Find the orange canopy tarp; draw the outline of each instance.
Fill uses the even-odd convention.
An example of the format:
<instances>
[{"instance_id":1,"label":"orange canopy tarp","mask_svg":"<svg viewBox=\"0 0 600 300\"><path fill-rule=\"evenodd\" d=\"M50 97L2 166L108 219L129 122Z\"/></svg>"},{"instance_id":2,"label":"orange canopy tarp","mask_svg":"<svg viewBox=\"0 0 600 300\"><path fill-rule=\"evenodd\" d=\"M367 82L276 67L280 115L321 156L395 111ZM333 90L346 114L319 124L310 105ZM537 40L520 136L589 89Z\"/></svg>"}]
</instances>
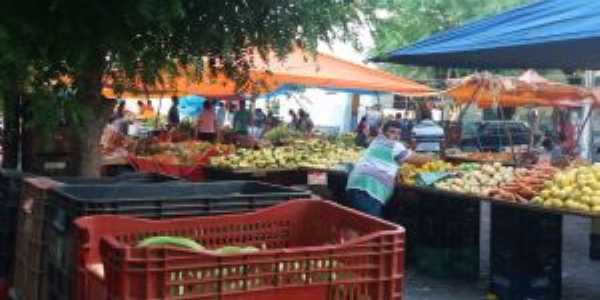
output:
<instances>
[{"instance_id":1,"label":"orange canopy tarp","mask_svg":"<svg viewBox=\"0 0 600 300\"><path fill-rule=\"evenodd\" d=\"M281 60L272 52L265 61L256 53L253 58L254 65L249 72L249 83L238 89L235 82L222 74L218 74L215 78L206 78L196 81L187 76L177 76L173 78L166 73L161 75L164 83L145 88L141 82L137 82L125 90L126 94L120 96L135 95L169 95L194 94L210 98L228 97L241 94L260 94L269 92L287 84L314 87L376 91L413 96L421 96L433 93L432 89L424 85L381 71L339 59L332 56L318 53L314 56L297 49ZM109 98L115 96L109 79L102 93Z\"/></svg>"},{"instance_id":2,"label":"orange canopy tarp","mask_svg":"<svg viewBox=\"0 0 600 300\"><path fill-rule=\"evenodd\" d=\"M466 103L473 102L484 108L488 108L494 105L505 107L532 106L546 106L561 107L578 106L582 104L584 99L597 99L591 91L577 87L561 83L549 81L538 74L533 70L529 70L519 77L511 77L495 75L488 73L478 73L458 80L446 93L458 103Z\"/></svg>"}]
</instances>

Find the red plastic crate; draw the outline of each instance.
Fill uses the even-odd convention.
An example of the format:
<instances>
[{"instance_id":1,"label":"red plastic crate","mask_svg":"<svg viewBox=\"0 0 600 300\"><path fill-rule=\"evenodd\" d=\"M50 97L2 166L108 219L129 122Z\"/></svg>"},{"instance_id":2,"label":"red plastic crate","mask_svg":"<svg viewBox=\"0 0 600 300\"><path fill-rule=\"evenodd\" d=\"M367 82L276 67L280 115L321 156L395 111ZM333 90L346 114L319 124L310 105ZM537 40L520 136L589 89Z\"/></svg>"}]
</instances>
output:
<instances>
[{"instance_id":1,"label":"red plastic crate","mask_svg":"<svg viewBox=\"0 0 600 300\"><path fill-rule=\"evenodd\" d=\"M74 277L75 285L75 299L221 299L226 300L249 299L261 300L274 299L298 300L303 299L348 299L397 300L402 299L404 267L404 228L327 201L297 200L252 213L155 221L118 216L96 216L79 218L76 222L77 272ZM259 253L246 254L220 255L207 251L196 252L173 247L149 248L140 249L133 246L141 239L155 235L183 236L194 239L209 249L225 246L252 246L263 249ZM103 275L96 271L99 264L104 264Z\"/></svg>"},{"instance_id":2,"label":"red plastic crate","mask_svg":"<svg viewBox=\"0 0 600 300\"><path fill-rule=\"evenodd\" d=\"M0 300L8 300L8 290L7 283L5 278L0 278Z\"/></svg>"}]
</instances>

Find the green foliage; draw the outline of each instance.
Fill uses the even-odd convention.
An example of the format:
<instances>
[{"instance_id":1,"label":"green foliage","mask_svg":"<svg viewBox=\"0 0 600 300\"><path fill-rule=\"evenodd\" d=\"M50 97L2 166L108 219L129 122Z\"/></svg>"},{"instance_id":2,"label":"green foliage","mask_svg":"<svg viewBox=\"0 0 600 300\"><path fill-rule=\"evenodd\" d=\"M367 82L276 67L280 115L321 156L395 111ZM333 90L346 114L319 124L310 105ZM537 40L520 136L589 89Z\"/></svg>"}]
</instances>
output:
<instances>
[{"instance_id":1,"label":"green foliage","mask_svg":"<svg viewBox=\"0 0 600 300\"><path fill-rule=\"evenodd\" d=\"M382 54L388 51L409 45L440 31L446 30L472 20L483 17L520 4L526 4L529 0L496 0L492 1L486 0L379 0L379 7L389 13L390 17L377 20L375 24L375 30L374 34L376 43L374 54ZM394 65L387 65L386 68L393 72L421 79L439 77L440 73L445 73L445 70L435 70L431 68L412 68Z\"/></svg>"},{"instance_id":2,"label":"green foliage","mask_svg":"<svg viewBox=\"0 0 600 300\"><path fill-rule=\"evenodd\" d=\"M253 64L247 53L257 51L264 56L273 49L280 57L299 45L315 51L318 40L357 40L349 26L368 21L374 7L371 0L115 0L94 1L65 0L6 0L0 2L0 71L0 82L17 74L21 89L38 96L48 97L48 101L33 102L38 119L51 123L56 119L56 111L44 108L56 107L55 98L65 89L47 87L51 83L67 77L73 80L72 85L76 101L68 102L67 109L77 102L83 105L100 95L101 79L108 74L114 79L116 90L126 88L128 83L136 81L148 84L167 84L183 70L180 66L186 65L185 75L200 79L208 66L212 74L222 70L241 85L248 79L248 71ZM161 70L168 70L173 76L159 76ZM77 119L83 114L74 111Z\"/></svg>"},{"instance_id":3,"label":"green foliage","mask_svg":"<svg viewBox=\"0 0 600 300\"><path fill-rule=\"evenodd\" d=\"M361 10L369 13L370 5L365 1L318 0L190 0L88 1L84 4L77 0L6 0L0 7L0 39L3 50L0 55L0 61L28 60L41 63L46 70L43 75L47 78L55 78L60 75L72 75L76 81L90 70L118 73L121 80L137 78L150 84L163 79L156 76L159 70L165 69L175 71L177 63L195 66L189 75L201 75L206 63L212 67L222 67L231 77L245 79L245 72L251 64L246 55L253 48L263 55L272 49L282 56L299 43L314 51L318 40L352 39L353 35L348 26L361 20ZM15 57L16 52L25 57Z\"/></svg>"}]
</instances>

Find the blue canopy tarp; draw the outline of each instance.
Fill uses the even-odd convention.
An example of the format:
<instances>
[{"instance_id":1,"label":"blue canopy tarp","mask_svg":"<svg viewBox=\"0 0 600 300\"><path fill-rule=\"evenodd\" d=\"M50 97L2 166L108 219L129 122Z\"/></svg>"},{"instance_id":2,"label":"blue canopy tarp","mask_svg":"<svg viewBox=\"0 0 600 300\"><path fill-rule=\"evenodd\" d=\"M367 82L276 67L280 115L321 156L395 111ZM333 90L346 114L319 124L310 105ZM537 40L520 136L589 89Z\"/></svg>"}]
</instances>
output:
<instances>
[{"instance_id":1,"label":"blue canopy tarp","mask_svg":"<svg viewBox=\"0 0 600 300\"><path fill-rule=\"evenodd\" d=\"M192 95L181 97L180 96L179 101L178 108L181 118L188 118L192 119L199 115L202 112L203 104L206 99L203 97Z\"/></svg>"},{"instance_id":2,"label":"blue canopy tarp","mask_svg":"<svg viewBox=\"0 0 600 300\"><path fill-rule=\"evenodd\" d=\"M508 68L550 68L573 69L581 68L600 69L600 0L543 0L524 6L453 29L433 35L411 46L395 50L372 60L376 62L390 62L411 65L487 69Z\"/></svg>"}]
</instances>

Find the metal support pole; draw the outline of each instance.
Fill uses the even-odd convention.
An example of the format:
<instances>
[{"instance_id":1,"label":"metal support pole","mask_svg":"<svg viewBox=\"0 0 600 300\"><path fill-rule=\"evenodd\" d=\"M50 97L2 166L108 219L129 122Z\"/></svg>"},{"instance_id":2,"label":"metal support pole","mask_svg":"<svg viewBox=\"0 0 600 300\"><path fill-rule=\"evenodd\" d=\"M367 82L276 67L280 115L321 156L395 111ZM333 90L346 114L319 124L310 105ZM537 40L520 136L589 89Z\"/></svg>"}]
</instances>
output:
<instances>
[{"instance_id":1,"label":"metal support pole","mask_svg":"<svg viewBox=\"0 0 600 300\"><path fill-rule=\"evenodd\" d=\"M592 110L592 100L586 100L584 107L584 111L583 115L588 119L584 122L581 134L580 146L582 151L582 157L586 159L591 159L592 145L593 140L592 133L592 128L589 116L591 116ZM589 256L593 260L600 260L600 219L596 218L593 218L591 223L590 244ZM591 71L586 71L585 74L584 83L586 88L591 89L594 87L594 73Z\"/></svg>"},{"instance_id":2,"label":"metal support pole","mask_svg":"<svg viewBox=\"0 0 600 300\"><path fill-rule=\"evenodd\" d=\"M590 116L592 112L592 103L591 99L586 99L584 106L583 113L584 118L586 119L583 124L581 135L580 146L581 150L582 158L587 159L591 159L592 145L592 128L590 120L592 120L587 117ZM594 87L594 75L593 71L586 71L585 74L584 83L586 88L591 89Z\"/></svg>"}]
</instances>

